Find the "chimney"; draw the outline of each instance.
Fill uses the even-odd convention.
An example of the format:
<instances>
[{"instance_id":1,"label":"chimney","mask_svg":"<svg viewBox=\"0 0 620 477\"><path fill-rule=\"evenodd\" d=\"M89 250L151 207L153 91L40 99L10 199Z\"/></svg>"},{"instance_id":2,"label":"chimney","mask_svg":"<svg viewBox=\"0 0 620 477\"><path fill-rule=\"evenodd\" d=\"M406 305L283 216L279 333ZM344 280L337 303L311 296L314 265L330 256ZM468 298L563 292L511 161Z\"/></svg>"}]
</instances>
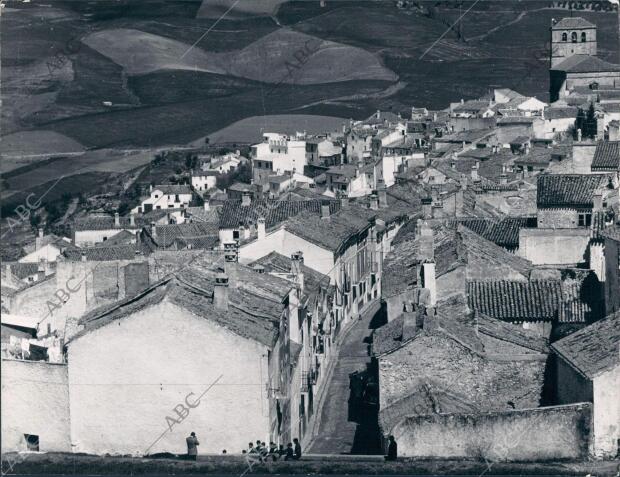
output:
<instances>
[{"instance_id":1,"label":"chimney","mask_svg":"<svg viewBox=\"0 0 620 477\"><path fill-rule=\"evenodd\" d=\"M257 229L258 239L260 240L265 238L266 234L266 222L265 218L261 217L257 219Z\"/></svg>"},{"instance_id":2,"label":"chimney","mask_svg":"<svg viewBox=\"0 0 620 477\"><path fill-rule=\"evenodd\" d=\"M253 266L254 271L259 274L264 274L265 272L265 267L259 264Z\"/></svg>"},{"instance_id":3,"label":"chimney","mask_svg":"<svg viewBox=\"0 0 620 477\"><path fill-rule=\"evenodd\" d=\"M303 292L304 288L304 276L302 266L304 262L303 253L304 252L298 251L291 255L291 274L295 276L295 280L299 289Z\"/></svg>"},{"instance_id":4,"label":"chimney","mask_svg":"<svg viewBox=\"0 0 620 477\"><path fill-rule=\"evenodd\" d=\"M324 219L329 219L330 215L330 206L328 202L322 202L321 205L321 218Z\"/></svg>"},{"instance_id":5,"label":"chimney","mask_svg":"<svg viewBox=\"0 0 620 477\"><path fill-rule=\"evenodd\" d=\"M83 262L87 261L86 251L82 251L81 256L81 261Z\"/></svg>"},{"instance_id":6,"label":"chimney","mask_svg":"<svg viewBox=\"0 0 620 477\"><path fill-rule=\"evenodd\" d=\"M432 216L432 198L430 197L426 197L421 199L422 205L422 210L424 218L431 218Z\"/></svg>"},{"instance_id":7,"label":"chimney","mask_svg":"<svg viewBox=\"0 0 620 477\"><path fill-rule=\"evenodd\" d=\"M433 122L437 122L437 112L434 112L433 115Z\"/></svg>"},{"instance_id":8,"label":"chimney","mask_svg":"<svg viewBox=\"0 0 620 477\"><path fill-rule=\"evenodd\" d=\"M43 228L38 228L38 236L39 238L43 238L44 236L44 232Z\"/></svg>"},{"instance_id":9,"label":"chimney","mask_svg":"<svg viewBox=\"0 0 620 477\"><path fill-rule=\"evenodd\" d=\"M219 273L216 277L214 290L213 297L213 303L216 309L223 311L228 311L228 291L229 281L228 276L224 273Z\"/></svg>"},{"instance_id":10,"label":"chimney","mask_svg":"<svg viewBox=\"0 0 620 477\"><path fill-rule=\"evenodd\" d=\"M476 164L472 165L471 172L471 180L475 182L479 180L478 171L479 165L477 161Z\"/></svg>"},{"instance_id":11,"label":"chimney","mask_svg":"<svg viewBox=\"0 0 620 477\"><path fill-rule=\"evenodd\" d=\"M440 200L432 204L432 208L431 213L433 218L442 218L444 215L444 211L443 202Z\"/></svg>"},{"instance_id":12,"label":"chimney","mask_svg":"<svg viewBox=\"0 0 620 477\"><path fill-rule=\"evenodd\" d=\"M153 191L153 186L151 183L149 187L149 192L152 193Z\"/></svg>"},{"instance_id":13,"label":"chimney","mask_svg":"<svg viewBox=\"0 0 620 477\"><path fill-rule=\"evenodd\" d=\"M238 284L237 263L238 259L237 246L235 242L230 244L225 244L225 260L224 269L228 279L229 286L234 289L237 288Z\"/></svg>"},{"instance_id":14,"label":"chimney","mask_svg":"<svg viewBox=\"0 0 620 477\"><path fill-rule=\"evenodd\" d=\"M9 264L7 264L5 268L7 277L7 281L11 281L13 276L12 273L11 265Z\"/></svg>"},{"instance_id":15,"label":"chimney","mask_svg":"<svg viewBox=\"0 0 620 477\"><path fill-rule=\"evenodd\" d=\"M44 279L46 275L46 262L45 258L41 258L39 261L39 265L37 271L37 280L39 280L39 281Z\"/></svg>"},{"instance_id":16,"label":"chimney","mask_svg":"<svg viewBox=\"0 0 620 477\"><path fill-rule=\"evenodd\" d=\"M154 238L157 236L156 226L155 222L151 222L150 226L151 230L151 237Z\"/></svg>"},{"instance_id":17,"label":"chimney","mask_svg":"<svg viewBox=\"0 0 620 477\"><path fill-rule=\"evenodd\" d=\"M380 119L380 115L381 115L379 108L376 113L376 118L379 119Z\"/></svg>"},{"instance_id":18,"label":"chimney","mask_svg":"<svg viewBox=\"0 0 620 477\"><path fill-rule=\"evenodd\" d=\"M437 297L437 293L435 273L435 264L434 260L426 260L422 266L422 283L423 287L430 291L429 292L430 296L429 303L430 306L435 306Z\"/></svg>"},{"instance_id":19,"label":"chimney","mask_svg":"<svg viewBox=\"0 0 620 477\"><path fill-rule=\"evenodd\" d=\"M116 227L120 227L120 217L118 212L117 211L114 215L114 226Z\"/></svg>"},{"instance_id":20,"label":"chimney","mask_svg":"<svg viewBox=\"0 0 620 477\"><path fill-rule=\"evenodd\" d=\"M405 341L413 337L416 333L418 329L418 317L419 311L416 305L406 305L403 314L403 319L402 340Z\"/></svg>"},{"instance_id":21,"label":"chimney","mask_svg":"<svg viewBox=\"0 0 620 477\"><path fill-rule=\"evenodd\" d=\"M342 210L343 209L348 209L350 204L349 203L349 199L347 194L346 193L342 193L340 197L340 202Z\"/></svg>"},{"instance_id":22,"label":"chimney","mask_svg":"<svg viewBox=\"0 0 620 477\"><path fill-rule=\"evenodd\" d=\"M245 207L251 205L251 196L250 192L246 191L245 190L242 194L242 201L241 205Z\"/></svg>"},{"instance_id":23,"label":"chimney","mask_svg":"<svg viewBox=\"0 0 620 477\"><path fill-rule=\"evenodd\" d=\"M423 318L422 325L424 332L431 333L437 330L439 326L438 320L435 312L435 308L432 306L426 308L423 312Z\"/></svg>"},{"instance_id":24,"label":"chimney","mask_svg":"<svg viewBox=\"0 0 620 477\"><path fill-rule=\"evenodd\" d=\"M44 237L44 232L43 228L38 228L38 235L35 239L35 250L39 250L42 246L42 241Z\"/></svg>"},{"instance_id":25,"label":"chimney","mask_svg":"<svg viewBox=\"0 0 620 477\"><path fill-rule=\"evenodd\" d=\"M582 141L582 131L579 127L579 129L577 129L577 141L580 142Z\"/></svg>"},{"instance_id":26,"label":"chimney","mask_svg":"<svg viewBox=\"0 0 620 477\"><path fill-rule=\"evenodd\" d=\"M609 123L609 141L616 141L620 140L620 122L618 121L613 121Z\"/></svg>"},{"instance_id":27,"label":"chimney","mask_svg":"<svg viewBox=\"0 0 620 477\"><path fill-rule=\"evenodd\" d=\"M210 209L210 201L208 195L204 200L203 204L203 208L205 211L209 211Z\"/></svg>"},{"instance_id":28,"label":"chimney","mask_svg":"<svg viewBox=\"0 0 620 477\"><path fill-rule=\"evenodd\" d=\"M387 208L388 207L387 194L387 190L384 184L380 184L380 186L378 190L378 193L379 207L383 208Z\"/></svg>"},{"instance_id":29,"label":"chimney","mask_svg":"<svg viewBox=\"0 0 620 477\"><path fill-rule=\"evenodd\" d=\"M370 195L370 208L373 210L378 210L379 208L379 201L378 197L376 193L374 193Z\"/></svg>"},{"instance_id":30,"label":"chimney","mask_svg":"<svg viewBox=\"0 0 620 477\"><path fill-rule=\"evenodd\" d=\"M603 209L603 195L602 191L598 190L593 194L593 211L595 212L604 210Z\"/></svg>"},{"instance_id":31,"label":"chimney","mask_svg":"<svg viewBox=\"0 0 620 477\"><path fill-rule=\"evenodd\" d=\"M136 223L135 222L135 214L131 213L130 216L130 225L131 227L135 227Z\"/></svg>"}]
</instances>

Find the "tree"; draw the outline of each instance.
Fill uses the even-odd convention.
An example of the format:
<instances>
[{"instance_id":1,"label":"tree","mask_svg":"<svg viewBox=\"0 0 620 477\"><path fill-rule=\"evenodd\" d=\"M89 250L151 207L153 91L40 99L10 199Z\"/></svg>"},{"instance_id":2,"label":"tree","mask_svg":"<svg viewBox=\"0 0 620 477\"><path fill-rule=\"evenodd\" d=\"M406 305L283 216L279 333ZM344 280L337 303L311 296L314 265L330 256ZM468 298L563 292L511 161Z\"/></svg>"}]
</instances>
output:
<instances>
[{"instance_id":1,"label":"tree","mask_svg":"<svg viewBox=\"0 0 620 477\"><path fill-rule=\"evenodd\" d=\"M584 137L586 137L594 139L597 134L597 121L596 117L595 110L593 103L591 103L587 113L584 126L584 130L582 132Z\"/></svg>"}]
</instances>

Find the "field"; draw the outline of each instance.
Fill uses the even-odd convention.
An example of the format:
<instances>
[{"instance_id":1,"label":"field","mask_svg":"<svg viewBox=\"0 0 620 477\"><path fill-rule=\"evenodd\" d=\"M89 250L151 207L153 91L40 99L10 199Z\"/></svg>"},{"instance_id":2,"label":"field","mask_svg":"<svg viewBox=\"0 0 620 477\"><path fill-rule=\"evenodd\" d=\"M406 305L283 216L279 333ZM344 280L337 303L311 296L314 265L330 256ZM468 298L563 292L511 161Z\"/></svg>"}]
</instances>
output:
<instances>
[{"instance_id":1,"label":"field","mask_svg":"<svg viewBox=\"0 0 620 477\"><path fill-rule=\"evenodd\" d=\"M371 2L341 1L283 2L279 0L240 2L215 26L215 22L234 0L152 0L144 3L131 0L102 0L95 2L58 1L45 3L35 0L28 4L16 3L4 9L0 34L2 45L2 148L14 153L59 155L69 148L150 148L186 144L222 130L228 137L246 131L224 128L246 118L298 114L362 119L378 109L406 113L413 105L444 109L451 102L479 96L492 87L510 87L543 100L547 99L548 62L535 59L534 53L545 51L551 17L569 16L569 12L549 9L547 2L511 0L479 2L466 14L472 2L419 2L434 8L398 9L392 1ZM578 12L582 16L598 25L599 56L612 61L618 57L617 14ZM12 178L19 187L41 183L34 170ZM22 158L3 166L2 172L40 159L35 158ZM32 145L17 140L13 133L33 135ZM102 167L119 159L103 153ZM51 173L52 166L43 163L40 178ZM38 139L50 134L57 138L48 142ZM459 27L448 27L463 14ZM48 65L53 58L61 59L52 69ZM65 158L71 170L75 158ZM186 54L189 46L200 39L196 47Z\"/></svg>"},{"instance_id":2,"label":"field","mask_svg":"<svg viewBox=\"0 0 620 477\"><path fill-rule=\"evenodd\" d=\"M41 130L37 131L23 131L15 133L2 137L2 150L0 154L0 172L3 173L30 164L46 159L50 155L71 153L76 154L81 154L84 150L81 144L66 136L50 131ZM55 151L52 154L48 151Z\"/></svg>"}]
</instances>

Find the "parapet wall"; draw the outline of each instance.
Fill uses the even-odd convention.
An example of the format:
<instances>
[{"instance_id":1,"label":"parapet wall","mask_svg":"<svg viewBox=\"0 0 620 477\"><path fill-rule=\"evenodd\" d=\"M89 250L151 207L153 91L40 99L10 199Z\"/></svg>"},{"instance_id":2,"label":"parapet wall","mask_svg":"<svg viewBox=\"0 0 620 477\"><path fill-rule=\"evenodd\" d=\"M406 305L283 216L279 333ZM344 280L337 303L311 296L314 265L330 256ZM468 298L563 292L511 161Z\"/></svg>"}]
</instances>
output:
<instances>
[{"instance_id":1,"label":"parapet wall","mask_svg":"<svg viewBox=\"0 0 620 477\"><path fill-rule=\"evenodd\" d=\"M421 457L480 458L490 462L509 461L541 461L555 459L581 459L587 457L591 430L591 406L588 402L570 405L480 414L440 414L405 418L395 426L392 432L398 444L399 456Z\"/></svg>"}]
</instances>

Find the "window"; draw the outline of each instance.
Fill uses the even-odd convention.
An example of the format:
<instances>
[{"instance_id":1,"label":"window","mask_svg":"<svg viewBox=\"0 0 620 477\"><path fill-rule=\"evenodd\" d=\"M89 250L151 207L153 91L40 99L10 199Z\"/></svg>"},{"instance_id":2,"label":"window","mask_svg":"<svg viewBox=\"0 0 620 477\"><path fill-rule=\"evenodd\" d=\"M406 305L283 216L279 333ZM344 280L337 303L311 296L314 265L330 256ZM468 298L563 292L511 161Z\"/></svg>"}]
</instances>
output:
<instances>
[{"instance_id":1,"label":"window","mask_svg":"<svg viewBox=\"0 0 620 477\"><path fill-rule=\"evenodd\" d=\"M572 32L571 35L571 42L573 43L577 43L577 34L576 32Z\"/></svg>"},{"instance_id":2,"label":"window","mask_svg":"<svg viewBox=\"0 0 620 477\"><path fill-rule=\"evenodd\" d=\"M581 213L579 214L578 215L578 226L583 227L587 227L591 226L592 213Z\"/></svg>"},{"instance_id":3,"label":"window","mask_svg":"<svg viewBox=\"0 0 620 477\"><path fill-rule=\"evenodd\" d=\"M107 240L107 236L103 236L103 241L106 241Z\"/></svg>"},{"instance_id":4,"label":"window","mask_svg":"<svg viewBox=\"0 0 620 477\"><path fill-rule=\"evenodd\" d=\"M240 235L239 231L238 230L234 230L233 233L233 239L239 239Z\"/></svg>"},{"instance_id":5,"label":"window","mask_svg":"<svg viewBox=\"0 0 620 477\"><path fill-rule=\"evenodd\" d=\"M581 42L586 42L586 34L587 33L583 32L581 34Z\"/></svg>"},{"instance_id":6,"label":"window","mask_svg":"<svg viewBox=\"0 0 620 477\"><path fill-rule=\"evenodd\" d=\"M565 32L563 33L562 34L562 40L563 42L567 42L568 38L567 33Z\"/></svg>"},{"instance_id":7,"label":"window","mask_svg":"<svg viewBox=\"0 0 620 477\"><path fill-rule=\"evenodd\" d=\"M27 446L27 450L32 451L39 451L39 436L37 435L24 434Z\"/></svg>"}]
</instances>

